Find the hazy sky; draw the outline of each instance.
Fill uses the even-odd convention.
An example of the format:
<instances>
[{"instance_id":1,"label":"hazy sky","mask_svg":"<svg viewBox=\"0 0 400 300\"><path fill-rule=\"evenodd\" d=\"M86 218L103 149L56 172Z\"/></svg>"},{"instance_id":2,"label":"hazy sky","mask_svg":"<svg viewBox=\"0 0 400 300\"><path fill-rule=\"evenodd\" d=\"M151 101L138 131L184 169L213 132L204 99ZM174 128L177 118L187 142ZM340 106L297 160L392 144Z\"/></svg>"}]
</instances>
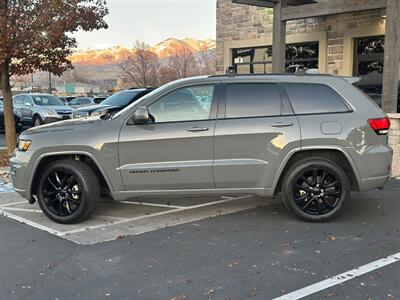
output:
<instances>
[{"instance_id":1,"label":"hazy sky","mask_svg":"<svg viewBox=\"0 0 400 300\"><path fill-rule=\"evenodd\" d=\"M103 30L91 32L78 32L75 36L78 42L78 48L104 48L115 45L131 47L136 40L142 40L151 45L155 44L170 37L181 38L191 37L199 39L211 38L215 40L216 14L216 0L108 0L109 14L106 19L109 26L108 30Z\"/></svg>"}]
</instances>

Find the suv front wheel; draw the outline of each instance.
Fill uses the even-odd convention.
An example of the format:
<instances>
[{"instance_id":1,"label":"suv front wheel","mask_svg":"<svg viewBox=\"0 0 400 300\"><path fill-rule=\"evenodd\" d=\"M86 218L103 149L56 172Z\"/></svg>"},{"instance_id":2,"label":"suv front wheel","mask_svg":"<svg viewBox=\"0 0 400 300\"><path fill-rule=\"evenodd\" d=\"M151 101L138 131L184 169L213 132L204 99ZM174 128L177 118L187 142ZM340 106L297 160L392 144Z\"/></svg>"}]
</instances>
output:
<instances>
[{"instance_id":1,"label":"suv front wheel","mask_svg":"<svg viewBox=\"0 0 400 300\"><path fill-rule=\"evenodd\" d=\"M70 160L61 160L50 164L42 174L39 183L37 195L39 205L46 216L57 223L66 224L71 224L78 223L88 218L94 211L100 196L99 190L100 190L98 179L92 169L86 164L80 161Z\"/></svg>"},{"instance_id":2,"label":"suv front wheel","mask_svg":"<svg viewBox=\"0 0 400 300\"><path fill-rule=\"evenodd\" d=\"M286 206L302 219L309 221L316 222L328 221L336 217L342 209L344 201L350 197L350 181L344 170L335 162L322 158L307 158L296 163L288 169L285 175L282 188L283 192L283 200Z\"/></svg>"},{"instance_id":3,"label":"suv front wheel","mask_svg":"<svg viewBox=\"0 0 400 300\"><path fill-rule=\"evenodd\" d=\"M33 121L34 127L36 127L42 125L43 125L44 122L43 121L41 117L37 115L33 117Z\"/></svg>"}]
</instances>

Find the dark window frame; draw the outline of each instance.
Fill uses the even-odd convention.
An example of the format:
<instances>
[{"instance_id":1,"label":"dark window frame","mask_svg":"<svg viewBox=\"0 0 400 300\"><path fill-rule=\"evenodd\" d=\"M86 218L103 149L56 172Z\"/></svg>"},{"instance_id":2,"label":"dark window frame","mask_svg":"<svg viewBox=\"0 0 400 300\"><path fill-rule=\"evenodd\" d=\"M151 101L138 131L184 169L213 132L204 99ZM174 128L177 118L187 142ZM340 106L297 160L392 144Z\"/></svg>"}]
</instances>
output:
<instances>
[{"instance_id":1,"label":"dark window frame","mask_svg":"<svg viewBox=\"0 0 400 300\"><path fill-rule=\"evenodd\" d=\"M367 54L359 54L359 41L367 39L371 39L372 40L378 38L379 38L383 39L383 43L385 43L385 35L376 35L372 36L358 37L354 38L353 60L353 75L356 76L360 76L359 64L363 62L372 62L377 61L384 60L384 52L371 53Z\"/></svg>"},{"instance_id":2,"label":"dark window frame","mask_svg":"<svg viewBox=\"0 0 400 300\"><path fill-rule=\"evenodd\" d=\"M249 66L249 73L254 75L254 65L264 65L264 74L266 74L266 65L272 65L272 60L266 60L267 56L272 58L272 45L267 45L265 46L245 47L239 48L235 48L231 49L232 57L231 65L234 67L236 74L238 70L238 66ZM309 62L316 62L318 67L319 63L320 43L319 39L316 41L312 41L286 44L286 57L290 46L312 45L316 45L318 50L317 54L317 58L291 59L286 58L285 63L285 68L294 65L303 64ZM255 58L255 53L257 49L265 49L264 54L264 61L251 61ZM250 55L250 62L236 63L235 59L239 57L245 57ZM242 51L241 55L238 54L239 51Z\"/></svg>"}]
</instances>

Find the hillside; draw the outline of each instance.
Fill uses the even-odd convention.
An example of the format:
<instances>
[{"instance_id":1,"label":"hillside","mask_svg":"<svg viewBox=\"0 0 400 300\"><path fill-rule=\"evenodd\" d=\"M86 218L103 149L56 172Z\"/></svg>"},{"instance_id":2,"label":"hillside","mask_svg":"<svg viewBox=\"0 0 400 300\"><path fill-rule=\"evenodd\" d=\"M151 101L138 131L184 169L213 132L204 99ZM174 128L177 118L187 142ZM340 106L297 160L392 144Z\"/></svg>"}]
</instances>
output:
<instances>
[{"instance_id":1,"label":"hillside","mask_svg":"<svg viewBox=\"0 0 400 300\"><path fill-rule=\"evenodd\" d=\"M86 50L76 51L70 58L70 59L74 65L99 66L113 66L125 60L132 53L132 49L125 48L120 46L116 46L108 49L92 50ZM194 53L206 49L215 49L215 41L211 40L198 40L191 38L181 39L169 38L150 48L161 58L167 57L169 52L175 48L183 45L189 47Z\"/></svg>"}]
</instances>

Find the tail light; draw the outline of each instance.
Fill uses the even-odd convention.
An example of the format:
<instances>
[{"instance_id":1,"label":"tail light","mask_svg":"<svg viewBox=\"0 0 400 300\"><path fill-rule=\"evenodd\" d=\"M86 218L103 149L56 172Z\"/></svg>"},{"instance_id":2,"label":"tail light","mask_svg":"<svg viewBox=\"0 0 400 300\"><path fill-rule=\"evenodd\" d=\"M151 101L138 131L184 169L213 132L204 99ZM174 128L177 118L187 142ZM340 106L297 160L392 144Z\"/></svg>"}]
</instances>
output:
<instances>
[{"instance_id":1,"label":"tail light","mask_svg":"<svg viewBox=\"0 0 400 300\"><path fill-rule=\"evenodd\" d=\"M372 129L379 135L387 135L390 127L390 121L388 117L384 117L386 118L370 119L369 118L368 122Z\"/></svg>"}]
</instances>

